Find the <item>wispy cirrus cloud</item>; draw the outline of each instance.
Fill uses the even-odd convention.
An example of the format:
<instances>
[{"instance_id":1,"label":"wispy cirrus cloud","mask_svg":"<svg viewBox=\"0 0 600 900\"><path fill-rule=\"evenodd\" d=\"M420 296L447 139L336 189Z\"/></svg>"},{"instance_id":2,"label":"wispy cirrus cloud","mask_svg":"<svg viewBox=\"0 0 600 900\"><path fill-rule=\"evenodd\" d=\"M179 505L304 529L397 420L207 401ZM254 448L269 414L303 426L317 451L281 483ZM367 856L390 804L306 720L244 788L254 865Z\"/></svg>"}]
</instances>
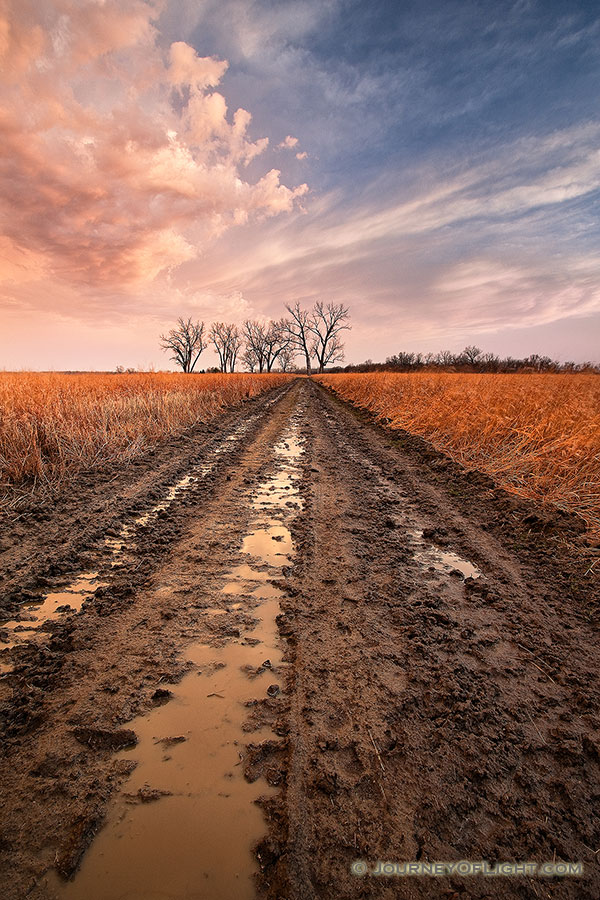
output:
<instances>
[{"instance_id":1,"label":"wispy cirrus cloud","mask_svg":"<svg viewBox=\"0 0 600 900\"><path fill-rule=\"evenodd\" d=\"M489 334L500 329L541 326L570 316L588 316L600 312L600 260L595 245L595 224L581 216L580 203L586 204L600 187L599 123L591 122L537 139L523 138L437 170L430 164L418 164L393 195L388 171L364 191L361 201L341 190L309 201L307 216L263 224L259 240L236 241L235 258L226 236L202 270L205 282L215 292L228 292L233 284L244 284L246 297L275 314L283 298L311 302L317 298L343 299L352 306L358 329L348 340L357 356L367 334L381 332L377 342L383 351L393 352L399 338L415 342L460 340L462 335ZM181 267L193 283L195 265ZM552 263L554 253L560 256L560 265ZM383 201L384 184L389 188Z\"/></svg>"}]
</instances>

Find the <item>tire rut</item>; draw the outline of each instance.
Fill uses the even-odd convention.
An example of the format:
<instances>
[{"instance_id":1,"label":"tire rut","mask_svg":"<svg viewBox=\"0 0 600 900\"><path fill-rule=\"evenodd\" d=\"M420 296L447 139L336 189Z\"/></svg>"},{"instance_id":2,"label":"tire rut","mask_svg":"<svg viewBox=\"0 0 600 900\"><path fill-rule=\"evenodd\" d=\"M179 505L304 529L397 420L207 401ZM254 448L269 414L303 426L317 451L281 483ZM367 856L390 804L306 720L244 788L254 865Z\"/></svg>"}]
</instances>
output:
<instances>
[{"instance_id":1,"label":"tire rut","mask_svg":"<svg viewBox=\"0 0 600 900\"><path fill-rule=\"evenodd\" d=\"M593 898L597 893L593 850L600 832L593 799L598 790L598 748L597 631L554 581L510 551L513 532L490 534L476 515L469 522L451 501L452 481L442 486L429 482L427 469L390 446L380 429L366 429L349 409L313 384L306 430L305 515L296 532L298 551L291 578L293 596L284 604L294 628L289 639L294 650L290 765L286 787L287 839L268 876L270 897L319 898L455 896L514 898L544 896L548 882L531 879L419 879L358 878L350 873L353 860L365 860L370 869L379 860L575 860L587 865L586 879L554 881L551 896ZM460 571L425 564L414 542L414 528L423 528L434 548L455 546L481 567L480 578L463 578Z\"/></svg>"}]
</instances>

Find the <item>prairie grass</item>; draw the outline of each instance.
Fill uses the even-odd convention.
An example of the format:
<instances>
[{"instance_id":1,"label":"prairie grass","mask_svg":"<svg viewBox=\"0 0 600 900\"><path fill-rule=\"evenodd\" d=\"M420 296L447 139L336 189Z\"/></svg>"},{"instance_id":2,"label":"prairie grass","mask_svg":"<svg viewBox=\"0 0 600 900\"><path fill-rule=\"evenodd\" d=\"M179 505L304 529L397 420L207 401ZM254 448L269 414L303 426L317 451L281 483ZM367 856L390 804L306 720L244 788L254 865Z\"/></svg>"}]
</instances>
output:
<instances>
[{"instance_id":1,"label":"prairie grass","mask_svg":"<svg viewBox=\"0 0 600 900\"><path fill-rule=\"evenodd\" d=\"M150 446L197 424L212 419L222 411L281 383L290 376L283 375L148 373L126 374L94 373L0 373L0 495L13 500L18 486L29 491L46 488L52 490L82 470L120 461L126 463Z\"/></svg>"},{"instance_id":2,"label":"prairie grass","mask_svg":"<svg viewBox=\"0 0 600 900\"><path fill-rule=\"evenodd\" d=\"M554 504L583 518L593 533L600 534L600 377L586 374L465 374L424 372L405 374L391 373L319 375L320 381L334 390L340 397L368 410L392 428L405 430L425 438L437 448L464 465L487 473L501 486L523 497Z\"/></svg>"}]
</instances>

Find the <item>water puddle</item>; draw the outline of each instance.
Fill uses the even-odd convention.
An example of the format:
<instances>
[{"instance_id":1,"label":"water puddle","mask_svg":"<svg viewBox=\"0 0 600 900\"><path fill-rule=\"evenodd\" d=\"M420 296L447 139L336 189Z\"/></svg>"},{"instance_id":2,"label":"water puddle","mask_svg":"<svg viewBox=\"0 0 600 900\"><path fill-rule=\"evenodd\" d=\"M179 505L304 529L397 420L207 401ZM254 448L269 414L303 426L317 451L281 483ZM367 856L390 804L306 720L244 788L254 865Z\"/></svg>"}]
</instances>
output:
<instances>
[{"instance_id":1,"label":"water puddle","mask_svg":"<svg viewBox=\"0 0 600 900\"><path fill-rule=\"evenodd\" d=\"M271 526L254 531L246 536L243 543L243 552L252 556L260 557L263 562L273 565L283 564L283 561L288 561L292 548L292 542L290 533L284 526L278 525Z\"/></svg>"},{"instance_id":2,"label":"water puddle","mask_svg":"<svg viewBox=\"0 0 600 900\"><path fill-rule=\"evenodd\" d=\"M256 866L252 848L264 833L264 821L257 799L276 791L262 777L252 784L244 778L245 744L274 739L270 727L260 726L249 731L244 724L259 699L276 698L282 689L284 668L276 620L280 610L281 591L274 583L291 559L294 545L286 523L293 511L286 504L290 495L296 504L300 442L289 439L276 446L277 471L263 482L250 499L255 514L240 549L240 562L227 571L213 607L205 610L208 620L216 621L243 613L251 615L255 624L238 629L242 634L219 648L202 642L188 646L184 657L194 668L178 684L170 686L171 701L130 723L140 742L117 757L138 762L72 882L65 884L53 877L50 885L66 900L248 900L255 896L254 881ZM268 511L262 507L265 494L270 498Z\"/></svg>"},{"instance_id":3,"label":"water puddle","mask_svg":"<svg viewBox=\"0 0 600 900\"><path fill-rule=\"evenodd\" d=\"M392 476L384 475L380 467L374 463L359 449L348 446L344 449L347 456L355 461L367 472L371 473L378 480L383 496L397 502L401 497L402 507L396 517L396 522L407 530L408 535L415 547L414 556L417 563L424 569L432 569L444 575L459 574L463 580L470 578L479 579L483 573L476 566L453 551L442 549L424 539L424 524L421 528L422 522L417 510L408 503L405 495L392 480ZM337 420L326 411L325 416L333 433L338 434Z\"/></svg>"},{"instance_id":4,"label":"water puddle","mask_svg":"<svg viewBox=\"0 0 600 900\"><path fill-rule=\"evenodd\" d=\"M166 511L178 496L204 479L214 470L214 463L200 463L168 489L163 499L129 523L123 526L116 537L106 539L105 547L112 552L114 558L111 565L115 566L120 562L127 547L132 547L132 537L137 529L149 526L162 512ZM218 446L213 449L213 456L217 456L230 450L239 443L257 417L255 415L249 417L232 431Z\"/></svg>"},{"instance_id":5,"label":"water puddle","mask_svg":"<svg viewBox=\"0 0 600 900\"><path fill-rule=\"evenodd\" d=\"M40 601L24 605L21 619L6 621L0 625L0 654L22 643L36 639L43 635L42 626L48 622L58 620L65 615L80 610L84 601L91 598L98 587L106 586L108 582L100 582L96 570L80 574L75 581L56 593L49 593ZM116 536L105 538L103 546L110 554L110 566L114 568L124 561L128 549L132 547L135 530L149 526L159 515L168 508L179 495L207 477L214 468L213 463L202 463L195 467L168 489L163 499L122 527ZM253 415L240 424L213 452L219 454L231 450L232 446L240 442L257 416ZM0 675L9 674L14 668L8 659L0 661Z\"/></svg>"},{"instance_id":6,"label":"water puddle","mask_svg":"<svg viewBox=\"0 0 600 900\"><path fill-rule=\"evenodd\" d=\"M252 877L256 869L251 847L264 833L263 815L255 800L274 792L262 779L252 784L243 777L244 745L249 740L256 742L273 736L270 729L260 729L249 735L241 728L247 712L244 705L267 693L276 680L282 657L274 622L280 605L273 599L261 607L262 623L248 634L260 641L254 646L237 640L220 649L198 643L189 648L184 656L198 668L172 687L172 700L131 724L140 741L133 750L120 752L117 758L135 760L138 764L73 881L60 887L60 895L75 900L131 900L139 898L202 898L251 900L255 895ZM258 673L249 679L246 669Z\"/></svg>"},{"instance_id":7,"label":"water puddle","mask_svg":"<svg viewBox=\"0 0 600 900\"><path fill-rule=\"evenodd\" d=\"M81 575L69 585L60 591L48 593L41 603L26 603L22 608L22 618L18 620L9 620L0 625L0 650L8 650L20 643L48 635L40 629L46 623L57 620L67 614L79 611L86 600L90 599L99 587L106 586L107 582L100 581L97 571L91 571Z\"/></svg>"},{"instance_id":8,"label":"water puddle","mask_svg":"<svg viewBox=\"0 0 600 900\"><path fill-rule=\"evenodd\" d=\"M441 573L447 575L453 572L459 572L464 580L470 577L476 579L482 576L482 572L476 566L453 551L446 550L425 542L422 529L416 529L408 532L418 548L415 553L415 558L424 568L432 568Z\"/></svg>"}]
</instances>

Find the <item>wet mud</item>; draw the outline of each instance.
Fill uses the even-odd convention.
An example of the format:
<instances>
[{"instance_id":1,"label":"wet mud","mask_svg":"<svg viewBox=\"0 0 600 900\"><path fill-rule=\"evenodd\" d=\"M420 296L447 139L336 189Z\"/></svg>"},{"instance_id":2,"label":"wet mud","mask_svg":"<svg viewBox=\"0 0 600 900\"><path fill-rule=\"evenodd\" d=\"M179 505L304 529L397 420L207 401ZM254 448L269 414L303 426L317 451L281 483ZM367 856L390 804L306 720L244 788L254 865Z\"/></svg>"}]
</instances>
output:
<instances>
[{"instance_id":1,"label":"wet mud","mask_svg":"<svg viewBox=\"0 0 600 900\"><path fill-rule=\"evenodd\" d=\"M596 551L575 519L515 499L478 473L466 472L416 438L387 432L313 383L301 378L168 450L104 485L103 503L86 483L49 517L44 536L36 518L23 514L15 540L0 532L4 620L0 628L2 751L0 878L3 898L122 900L126 898L431 898L597 898L600 894L596 855L600 840L597 797L600 771ZM581 860L585 874L575 879L387 878L353 875L352 862L444 860Z\"/></svg>"},{"instance_id":2,"label":"wet mud","mask_svg":"<svg viewBox=\"0 0 600 900\"><path fill-rule=\"evenodd\" d=\"M247 709L264 698L280 695L284 664L276 622L282 591L272 583L292 559L293 541L285 523L290 517L290 502L299 507L297 462L302 446L293 432L284 435L274 449L276 468L248 497L248 504L256 513L240 546L240 563L224 574L223 601L227 606L203 609L204 616L226 615L235 610L248 609L256 622L222 647L193 642L182 652L191 669L169 695L169 702L130 722L137 739L136 746L116 759L135 762L135 769L111 807L105 823L73 879L62 886L57 876L49 878L47 888L66 900L116 900L127 897L209 897L219 900L254 898L257 863L253 850L264 831L264 820L257 801L274 792L278 778L244 778L244 769L250 732L254 743L275 738L275 733L266 726L256 728L247 722Z\"/></svg>"}]
</instances>

